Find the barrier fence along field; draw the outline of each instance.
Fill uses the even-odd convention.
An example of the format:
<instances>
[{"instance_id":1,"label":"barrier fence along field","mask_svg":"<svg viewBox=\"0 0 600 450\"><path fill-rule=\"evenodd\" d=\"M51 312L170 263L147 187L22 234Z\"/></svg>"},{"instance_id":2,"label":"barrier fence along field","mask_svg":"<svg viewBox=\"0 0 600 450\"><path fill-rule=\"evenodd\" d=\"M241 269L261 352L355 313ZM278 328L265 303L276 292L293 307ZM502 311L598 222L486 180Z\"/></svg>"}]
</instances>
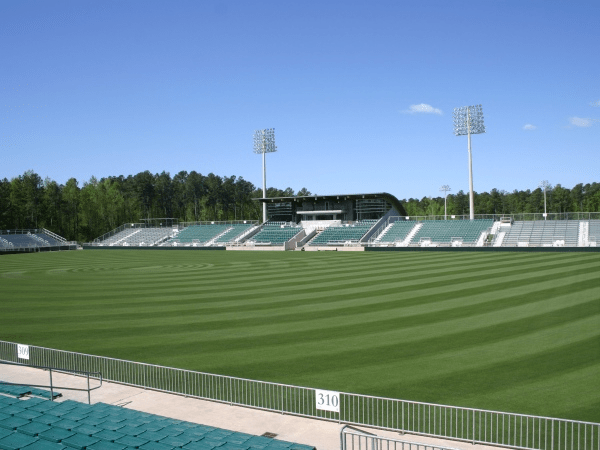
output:
<instances>
[{"instance_id":1,"label":"barrier fence along field","mask_svg":"<svg viewBox=\"0 0 600 450\"><path fill-rule=\"evenodd\" d=\"M340 433L340 449L343 450L430 450L459 450L451 447L446 447L430 444L418 443L397 439L378 436L374 434L357 429L351 426L344 426Z\"/></svg>"},{"instance_id":2,"label":"barrier fence along field","mask_svg":"<svg viewBox=\"0 0 600 450\"><path fill-rule=\"evenodd\" d=\"M28 359L19 358L17 352L18 344L0 341L0 360L61 369L101 373L103 379L138 387L282 413L339 422L347 424L368 426L406 433L445 438L467 442L525 449L548 450L600 450L600 424L587 422L449 406L347 393L336 393L339 412L317 408L316 389L211 374L34 346L29 346Z\"/></svg>"}]
</instances>

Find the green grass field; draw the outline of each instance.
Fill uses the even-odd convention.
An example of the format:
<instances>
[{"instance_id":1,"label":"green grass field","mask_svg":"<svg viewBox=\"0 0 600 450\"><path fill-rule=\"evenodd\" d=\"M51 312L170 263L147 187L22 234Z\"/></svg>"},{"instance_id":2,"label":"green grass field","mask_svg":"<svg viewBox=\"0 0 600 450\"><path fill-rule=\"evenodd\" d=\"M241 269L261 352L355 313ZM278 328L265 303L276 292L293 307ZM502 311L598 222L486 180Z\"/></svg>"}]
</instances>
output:
<instances>
[{"instance_id":1,"label":"green grass field","mask_svg":"<svg viewBox=\"0 0 600 450\"><path fill-rule=\"evenodd\" d=\"M600 254L581 253L291 252L137 251L76 251L57 253L7 255L0 257L0 340L4 340L241 377L389 397L600 422Z\"/></svg>"}]
</instances>

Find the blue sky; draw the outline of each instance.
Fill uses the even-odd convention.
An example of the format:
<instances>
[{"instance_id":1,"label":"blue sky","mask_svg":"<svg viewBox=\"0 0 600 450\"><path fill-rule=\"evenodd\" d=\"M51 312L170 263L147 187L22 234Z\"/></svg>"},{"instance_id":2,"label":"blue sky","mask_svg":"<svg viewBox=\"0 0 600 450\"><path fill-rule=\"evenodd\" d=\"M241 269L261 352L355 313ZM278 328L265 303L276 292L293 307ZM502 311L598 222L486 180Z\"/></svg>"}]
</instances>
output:
<instances>
[{"instance_id":1,"label":"blue sky","mask_svg":"<svg viewBox=\"0 0 600 450\"><path fill-rule=\"evenodd\" d=\"M82 184L92 176L127 175L147 170L175 174L181 170L240 176L262 187L261 158L252 151L254 129L275 127L278 152L267 156L267 186L310 190L319 194L389 192L400 198L438 196L440 185L449 184L453 192L468 191L467 138L453 136L452 109L482 103L487 133L472 137L475 191L535 189L542 178L567 187L600 180L600 2L594 1L328 1L30 1L0 1L0 54L2 58L0 112L0 178L14 178L29 169L62 183L75 176Z\"/></svg>"}]
</instances>

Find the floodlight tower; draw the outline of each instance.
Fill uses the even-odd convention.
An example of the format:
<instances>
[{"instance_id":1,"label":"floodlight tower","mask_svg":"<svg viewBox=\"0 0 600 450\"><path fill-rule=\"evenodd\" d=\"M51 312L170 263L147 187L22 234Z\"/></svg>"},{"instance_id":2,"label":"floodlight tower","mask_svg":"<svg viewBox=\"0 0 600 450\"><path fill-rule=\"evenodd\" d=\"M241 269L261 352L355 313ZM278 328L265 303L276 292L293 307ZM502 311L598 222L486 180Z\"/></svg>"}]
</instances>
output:
<instances>
[{"instance_id":1,"label":"floodlight tower","mask_svg":"<svg viewBox=\"0 0 600 450\"><path fill-rule=\"evenodd\" d=\"M547 217L546 202L546 191L552 188L551 187L550 183L546 180L544 180L539 183L539 187L543 189L544 195L544 219L545 221Z\"/></svg>"},{"instance_id":2,"label":"floodlight tower","mask_svg":"<svg viewBox=\"0 0 600 450\"><path fill-rule=\"evenodd\" d=\"M482 105L475 105L456 108L454 110L454 132L455 136L468 135L469 171L470 203L470 219L474 220L474 192L473 187L472 164L471 139L471 134L478 134L485 133L485 128L483 120Z\"/></svg>"},{"instance_id":3,"label":"floodlight tower","mask_svg":"<svg viewBox=\"0 0 600 450\"><path fill-rule=\"evenodd\" d=\"M269 129L256 130L254 136L254 153L262 154L263 168L263 198L266 198L266 153L276 152L274 128ZM263 202L263 223L267 221L267 206L266 202Z\"/></svg>"},{"instance_id":4,"label":"floodlight tower","mask_svg":"<svg viewBox=\"0 0 600 450\"><path fill-rule=\"evenodd\" d=\"M447 220L447 192L452 190L451 189L448 185L442 185L439 190L444 192L445 198L444 196L445 210L445 220Z\"/></svg>"}]
</instances>

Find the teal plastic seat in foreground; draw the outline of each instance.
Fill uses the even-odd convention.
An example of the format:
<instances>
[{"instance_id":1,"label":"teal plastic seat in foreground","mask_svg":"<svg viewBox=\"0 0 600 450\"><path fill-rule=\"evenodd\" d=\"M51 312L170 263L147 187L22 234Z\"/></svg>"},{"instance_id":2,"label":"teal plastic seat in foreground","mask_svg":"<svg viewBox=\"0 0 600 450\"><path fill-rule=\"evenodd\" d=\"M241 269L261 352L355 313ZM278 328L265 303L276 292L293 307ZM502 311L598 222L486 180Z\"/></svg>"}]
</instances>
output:
<instances>
[{"instance_id":1,"label":"teal plastic seat in foreground","mask_svg":"<svg viewBox=\"0 0 600 450\"><path fill-rule=\"evenodd\" d=\"M179 420L105 404L88 405L68 400L60 403L32 397L26 400L16 400L16 402L0 402L0 450L202 450L282 450L286 449L299 450L313 450L313 447L290 443L253 435Z\"/></svg>"},{"instance_id":2,"label":"teal plastic seat in foreground","mask_svg":"<svg viewBox=\"0 0 600 450\"><path fill-rule=\"evenodd\" d=\"M64 445L43 440L40 439L31 444L27 446L22 448L21 450L63 450L68 449Z\"/></svg>"},{"instance_id":3,"label":"teal plastic seat in foreground","mask_svg":"<svg viewBox=\"0 0 600 450\"><path fill-rule=\"evenodd\" d=\"M0 449L5 450L18 450L31 444L37 440L37 438L25 434L19 433L11 433L11 434L1 439L0 440Z\"/></svg>"},{"instance_id":4,"label":"teal plastic seat in foreground","mask_svg":"<svg viewBox=\"0 0 600 450\"><path fill-rule=\"evenodd\" d=\"M88 447L87 446L87 450L123 450L127 447L125 445L119 444L112 442L102 440L92 445Z\"/></svg>"}]
</instances>

